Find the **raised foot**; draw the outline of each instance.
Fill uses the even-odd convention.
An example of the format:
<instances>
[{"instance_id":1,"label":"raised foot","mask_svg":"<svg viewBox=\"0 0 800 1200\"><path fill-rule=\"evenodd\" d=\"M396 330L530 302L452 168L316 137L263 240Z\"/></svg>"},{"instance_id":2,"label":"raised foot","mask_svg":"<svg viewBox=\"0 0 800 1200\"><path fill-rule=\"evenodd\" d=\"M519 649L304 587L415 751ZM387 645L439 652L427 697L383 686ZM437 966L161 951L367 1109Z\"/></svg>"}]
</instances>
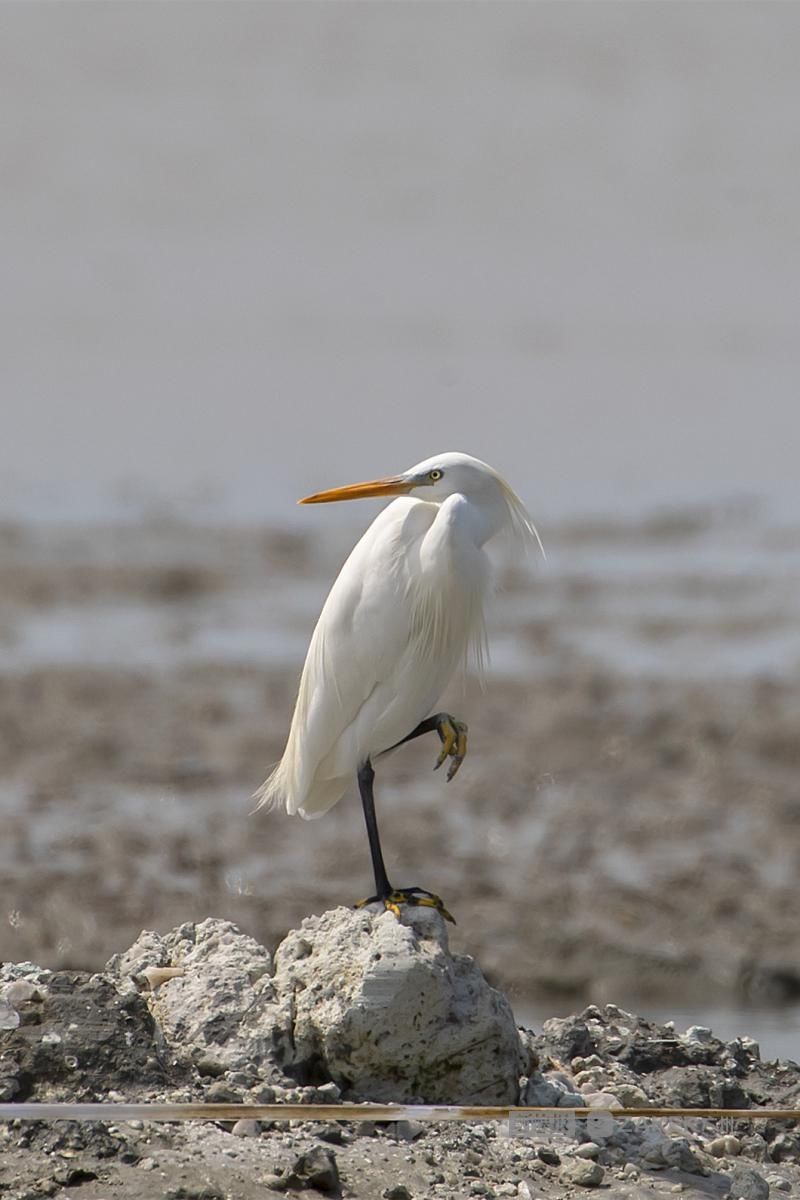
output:
<instances>
[{"instance_id":1,"label":"raised foot","mask_svg":"<svg viewBox=\"0 0 800 1200\"><path fill-rule=\"evenodd\" d=\"M455 924L455 919L444 906L443 902L439 896L424 889L415 886L401 889L395 889L383 896L376 895L359 901L355 904L354 908L362 908L374 903L382 903L385 909L392 912L399 919L401 905L429 907L439 912L443 918Z\"/></svg>"},{"instance_id":2,"label":"raised foot","mask_svg":"<svg viewBox=\"0 0 800 1200\"><path fill-rule=\"evenodd\" d=\"M439 769L448 756L452 759L447 775L447 782L451 781L460 767L466 756L468 727L466 723L454 719L450 714L442 713L437 715L436 722L436 729L442 743L442 747L436 762L434 769Z\"/></svg>"}]
</instances>

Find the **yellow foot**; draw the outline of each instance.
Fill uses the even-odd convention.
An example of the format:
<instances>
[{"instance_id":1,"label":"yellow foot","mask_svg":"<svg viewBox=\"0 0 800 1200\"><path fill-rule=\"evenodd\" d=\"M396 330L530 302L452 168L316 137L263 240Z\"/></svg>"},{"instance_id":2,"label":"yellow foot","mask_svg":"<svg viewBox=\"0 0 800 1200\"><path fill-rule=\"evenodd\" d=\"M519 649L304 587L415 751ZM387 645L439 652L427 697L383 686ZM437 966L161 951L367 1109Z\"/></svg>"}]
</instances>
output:
<instances>
[{"instance_id":1,"label":"yellow foot","mask_svg":"<svg viewBox=\"0 0 800 1200\"><path fill-rule=\"evenodd\" d=\"M354 907L361 908L374 903L383 903L385 909L392 912L399 919L401 905L429 907L438 911L443 918L455 924L455 920L445 907L440 897L424 889L417 887L411 887L402 889L396 889L384 896L374 896L358 901Z\"/></svg>"},{"instance_id":2,"label":"yellow foot","mask_svg":"<svg viewBox=\"0 0 800 1200\"><path fill-rule=\"evenodd\" d=\"M442 747L434 768L438 770L448 757L452 759L447 775L447 782L451 781L460 767L466 755L468 727L466 723L456 720L448 714L442 713L437 725L437 731L442 743Z\"/></svg>"}]
</instances>

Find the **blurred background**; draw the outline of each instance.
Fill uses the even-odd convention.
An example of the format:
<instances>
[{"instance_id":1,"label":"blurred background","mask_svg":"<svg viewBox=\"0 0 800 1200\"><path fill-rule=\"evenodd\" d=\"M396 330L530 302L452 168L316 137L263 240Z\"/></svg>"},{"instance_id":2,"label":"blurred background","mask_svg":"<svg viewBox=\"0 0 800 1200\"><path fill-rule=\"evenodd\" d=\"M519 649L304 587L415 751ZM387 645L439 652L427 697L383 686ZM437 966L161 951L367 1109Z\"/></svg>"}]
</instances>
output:
<instances>
[{"instance_id":1,"label":"blurred background","mask_svg":"<svg viewBox=\"0 0 800 1200\"><path fill-rule=\"evenodd\" d=\"M250 796L281 752L304 648L330 581L376 503L298 510L293 501L309 491L401 469L441 449L461 449L493 463L530 505L549 556L524 565L497 551L499 587L489 622L493 656L485 692L472 679L451 700L471 724L471 757L451 788L430 771L436 746L417 742L382 767L378 805L390 874L437 889L458 917L451 944L474 955L524 1019L567 1013L591 999L761 1037L763 1050L798 1056L800 813L800 517L798 383L800 6L656 3L5 5L0 8L2 407L0 462L0 958L96 968L145 928L226 915L271 946L303 916L369 892L369 858L356 791L321 822L251 812Z\"/></svg>"}]
</instances>

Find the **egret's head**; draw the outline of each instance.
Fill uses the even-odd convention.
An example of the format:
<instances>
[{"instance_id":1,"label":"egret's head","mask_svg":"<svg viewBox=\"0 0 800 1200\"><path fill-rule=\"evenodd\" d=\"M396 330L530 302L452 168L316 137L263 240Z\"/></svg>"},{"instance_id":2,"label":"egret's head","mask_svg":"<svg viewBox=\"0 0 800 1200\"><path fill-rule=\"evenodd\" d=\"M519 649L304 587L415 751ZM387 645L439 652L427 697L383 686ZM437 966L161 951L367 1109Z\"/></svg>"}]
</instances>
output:
<instances>
[{"instance_id":1,"label":"egret's head","mask_svg":"<svg viewBox=\"0 0 800 1200\"><path fill-rule=\"evenodd\" d=\"M504 527L524 540L535 540L544 554L542 543L530 517L522 502L507 482L487 464L467 454L451 451L432 456L400 474L328 490L305 497L299 503L306 504L365 498L417 494L419 498L438 504L453 495L462 495L469 502L486 510L493 509L498 513L497 529Z\"/></svg>"}]
</instances>

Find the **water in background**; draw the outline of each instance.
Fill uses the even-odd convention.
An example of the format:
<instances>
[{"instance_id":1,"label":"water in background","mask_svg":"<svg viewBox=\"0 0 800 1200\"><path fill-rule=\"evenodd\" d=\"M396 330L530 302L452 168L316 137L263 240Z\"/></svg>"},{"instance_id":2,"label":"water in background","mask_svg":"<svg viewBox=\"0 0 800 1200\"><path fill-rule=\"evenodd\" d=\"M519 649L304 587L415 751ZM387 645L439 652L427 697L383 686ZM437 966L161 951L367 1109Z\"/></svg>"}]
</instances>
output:
<instances>
[{"instance_id":1,"label":"water in background","mask_svg":"<svg viewBox=\"0 0 800 1200\"><path fill-rule=\"evenodd\" d=\"M463 448L502 468L540 516L743 494L763 497L777 513L800 516L796 479L800 164L796 149L800 7L618 4L306 5L5 5L0 12L0 158L4 164L0 314L5 435L0 442L0 511L93 516L180 501L187 511L282 519L306 491L409 465L438 449Z\"/></svg>"}]
</instances>

